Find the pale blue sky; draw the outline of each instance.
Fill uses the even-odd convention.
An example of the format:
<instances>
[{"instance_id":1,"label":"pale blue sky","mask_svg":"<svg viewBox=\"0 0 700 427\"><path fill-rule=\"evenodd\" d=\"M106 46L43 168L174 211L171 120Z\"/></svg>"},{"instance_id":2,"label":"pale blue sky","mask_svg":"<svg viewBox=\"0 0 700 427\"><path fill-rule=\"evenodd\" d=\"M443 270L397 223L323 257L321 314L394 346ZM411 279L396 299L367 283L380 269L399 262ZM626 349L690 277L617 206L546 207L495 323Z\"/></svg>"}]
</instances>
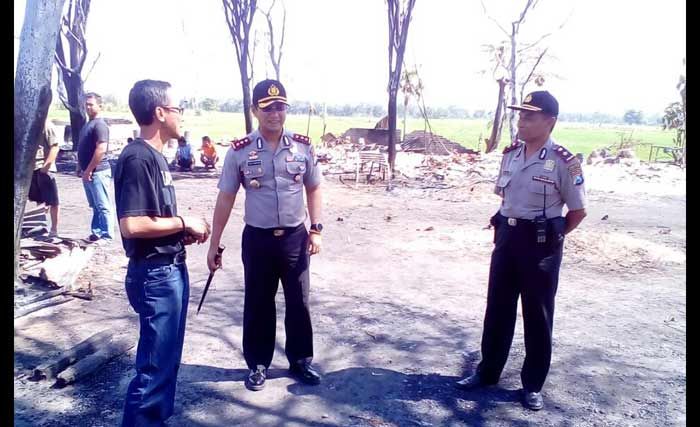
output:
<instances>
[{"instance_id":1,"label":"pale blue sky","mask_svg":"<svg viewBox=\"0 0 700 427\"><path fill-rule=\"evenodd\" d=\"M524 43L559 26L573 8L573 13L565 27L549 39L550 51L557 59L542 64L542 68L562 76L561 80L551 79L545 85L560 101L562 111L623 113L628 108L638 108L650 114L659 112L678 97L675 88L686 50L685 0L541 0L521 28ZM234 49L225 21L221 2L216 0L93 0L87 30L90 54L84 71L88 70L97 54L102 54L86 83L86 88L125 99L132 84L140 78L168 79L183 92L199 97L242 98ZM335 104L356 103L385 104L387 75L387 22L385 1L378 0L285 0L288 12L286 37L282 65L282 79L292 100L311 100ZM424 83L427 105L456 105L470 109L493 109L498 87L490 77L478 73L488 65L480 45L499 41L504 37L493 22L485 17L478 0L417 0L409 35L406 62L409 67L418 63ZM490 12L507 28L526 0L483 0ZM256 55L256 81L272 74L262 40ZM15 0L15 34L19 36L24 15L25 0ZM256 15L256 24L262 29L265 23L263 15Z\"/></svg>"}]
</instances>

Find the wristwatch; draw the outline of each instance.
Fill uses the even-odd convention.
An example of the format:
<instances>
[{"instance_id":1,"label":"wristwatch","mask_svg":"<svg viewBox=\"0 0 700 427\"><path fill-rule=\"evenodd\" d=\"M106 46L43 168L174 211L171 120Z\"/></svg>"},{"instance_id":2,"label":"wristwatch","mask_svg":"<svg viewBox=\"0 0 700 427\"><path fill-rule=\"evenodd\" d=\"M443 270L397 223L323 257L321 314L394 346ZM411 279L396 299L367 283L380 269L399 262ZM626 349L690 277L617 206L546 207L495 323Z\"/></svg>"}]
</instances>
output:
<instances>
[{"instance_id":1,"label":"wristwatch","mask_svg":"<svg viewBox=\"0 0 700 427\"><path fill-rule=\"evenodd\" d=\"M317 223L315 224L311 224L310 229L312 231L314 231L320 234L321 233L323 229L323 225L321 223Z\"/></svg>"}]
</instances>

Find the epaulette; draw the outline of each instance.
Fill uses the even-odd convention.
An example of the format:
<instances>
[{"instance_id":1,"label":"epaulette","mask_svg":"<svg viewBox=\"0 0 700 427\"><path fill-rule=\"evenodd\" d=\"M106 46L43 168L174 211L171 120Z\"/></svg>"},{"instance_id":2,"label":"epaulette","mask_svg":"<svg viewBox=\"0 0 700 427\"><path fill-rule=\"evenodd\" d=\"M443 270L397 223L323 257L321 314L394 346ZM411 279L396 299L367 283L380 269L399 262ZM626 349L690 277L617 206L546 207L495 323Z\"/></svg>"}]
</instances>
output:
<instances>
[{"instance_id":1,"label":"epaulette","mask_svg":"<svg viewBox=\"0 0 700 427\"><path fill-rule=\"evenodd\" d=\"M517 140L516 142L514 142L503 150L503 154L505 154L518 148L523 144Z\"/></svg>"},{"instance_id":2,"label":"epaulette","mask_svg":"<svg viewBox=\"0 0 700 427\"><path fill-rule=\"evenodd\" d=\"M308 136L294 133L291 138L295 141L308 145L312 144L311 143L310 139Z\"/></svg>"},{"instance_id":3,"label":"epaulette","mask_svg":"<svg viewBox=\"0 0 700 427\"><path fill-rule=\"evenodd\" d=\"M231 143L231 147L235 150L233 151L237 151L243 148L252 142L248 137L244 137L243 139L237 140L232 140Z\"/></svg>"},{"instance_id":4,"label":"epaulette","mask_svg":"<svg viewBox=\"0 0 700 427\"><path fill-rule=\"evenodd\" d=\"M552 147L555 153L564 160L565 163L568 163L574 159L576 159L576 156L570 152L565 148L564 147L557 144L553 144Z\"/></svg>"}]
</instances>

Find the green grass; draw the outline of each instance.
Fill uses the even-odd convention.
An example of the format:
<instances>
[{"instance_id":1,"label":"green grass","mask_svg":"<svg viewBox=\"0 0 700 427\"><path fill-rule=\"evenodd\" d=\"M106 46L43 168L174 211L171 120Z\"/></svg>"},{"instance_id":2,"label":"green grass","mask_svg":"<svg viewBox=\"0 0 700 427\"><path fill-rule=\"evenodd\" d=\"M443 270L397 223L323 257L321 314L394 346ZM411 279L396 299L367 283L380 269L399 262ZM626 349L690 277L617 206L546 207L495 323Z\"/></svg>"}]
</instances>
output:
<instances>
[{"instance_id":1,"label":"green grass","mask_svg":"<svg viewBox=\"0 0 700 427\"><path fill-rule=\"evenodd\" d=\"M646 126L598 126L589 124L569 123L558 123L552 135L556 141L574 153L582 152L586 156L595 149L612 146L618 147L623 137L637 142L636 152L640 159L648 159L651 145L673 146L673 139L675 132L662 130L658 127ZM203 112L198 116L192 110L185 112L183 128L190 132L195 143L208 134L214 141L229 140L245 136L243 115L239 113ZM479 145L479 141L490 135L486 120L436 119L432 119L431 124L433 132L470 148L483 150L484 144ZM320 117L312 116L309 123L307 116L297 115L287 115L286 128L299 133L308 134L314 142L319 140L323 131L323 123ZM364 117L330 117L327 121L326 131L338 136L350 127L372 128L379 119ZM407 119L407 132L424 129L423 119ZM105 117L134 119L128 111L103 112ZM51 110L48 117L68 121L68 112L64 110ZM507 145L508 133L506 122L500 147ZM403 129L402 119L398 118L397 128Z\"/></svg>"}]
</instances>

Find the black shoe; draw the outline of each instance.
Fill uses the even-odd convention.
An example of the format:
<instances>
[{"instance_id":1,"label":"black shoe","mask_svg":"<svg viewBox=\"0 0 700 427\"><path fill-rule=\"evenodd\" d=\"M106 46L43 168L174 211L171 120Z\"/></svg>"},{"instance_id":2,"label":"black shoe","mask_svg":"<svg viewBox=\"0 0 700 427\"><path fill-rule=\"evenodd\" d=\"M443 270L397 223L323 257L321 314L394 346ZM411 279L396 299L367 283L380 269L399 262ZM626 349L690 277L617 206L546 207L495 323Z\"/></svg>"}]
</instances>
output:
<instances>
[{"instance_id":1,"label":"black shoe","mask_svg":"<svg viewBox=\"0 0 700 427\"><path fill-rule=\"evenodd\" d=\"M454 383L454 387L464 390L468 390L480 387L483 387L495 384L495 382L491 383L485 382L479 373L477 372L465 378Z\"/></svg>"},{"instance_id":2,"label":"black shoe","mask_svg":"<svg viewBox=\"0 0 700 427\"><path fill-rule=\"evenodd\" d=\"M91 234L88 238L89 241L94 242L100 240L100 237L95 234Z\"/></svg>"},{"instance_id":3,"label":"black shoe","mask_svg":"<svg viewBox=\"0 0 700 427\"><path fill-rule=\"evenodd\" d=\"M311 385L316 385L320 384L321 380L321 375L315 370L311 367L310 363L305 362L301 362L290 365L289 371L292 376L298 380L306 384Z\"/></svg>"},{"instance_id":4,"label":"black shoe","mask_svg":"<svg viewBox=\"0 0 700 427\"><path fill-rule=\"evenodd\" d=\"M543 400L542 396L540 392L530 392L524 389L524 396L523 400L524 406L532 410L537 411L543 408Z\"/></svg>"},{"instance_id":5,"label":"black shoe","mask_svg":"<svg viewBox=\"0 0 700 427\"><path fill-rule=\"evenodd\" d=\"M263 389L265 385L267 370L264 365L257 365L256 369L254 370L251 369L247 378L245 382L246 387L250 390L254 391L258 391Z\"/></svg>"}]
</instances>

